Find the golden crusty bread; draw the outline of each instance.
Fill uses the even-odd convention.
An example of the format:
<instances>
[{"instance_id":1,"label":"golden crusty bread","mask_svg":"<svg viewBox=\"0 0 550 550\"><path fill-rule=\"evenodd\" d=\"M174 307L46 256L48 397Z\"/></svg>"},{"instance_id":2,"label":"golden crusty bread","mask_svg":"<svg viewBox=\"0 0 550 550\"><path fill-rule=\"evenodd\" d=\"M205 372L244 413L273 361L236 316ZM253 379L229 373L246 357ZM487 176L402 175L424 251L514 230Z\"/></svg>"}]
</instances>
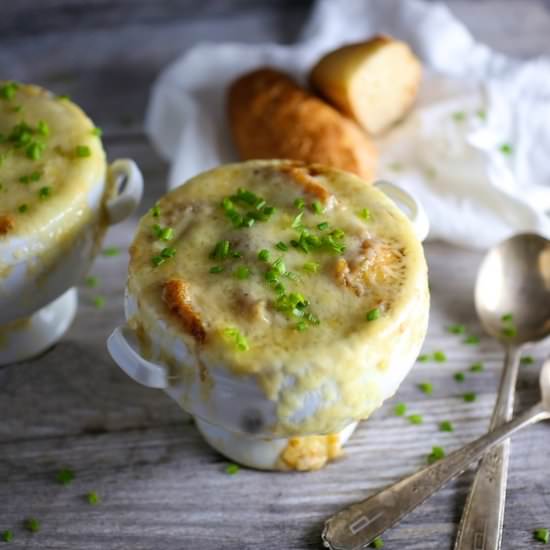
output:
<instances>
[{"instance_id":1,"label":"golden crusty bread","mask_svg":"<svg viewBox=\"0 0 550 550\"><path fill-rule=\"evenodd\" d=\"M404 116L412 106L416 97L421 78L421 64L407 44L386 36L377 36L368 41L344 46L326 55L315 65L310 74L310 81L314 89L342 112L356 120L370 134L381 133Z\"/></svg>"},{"instance_id":2,"label":"golden crusty bread","mask_svg":"<svg viewBox=\"0 0 550 550\"><path fill-rule=\"evenodd\" d=\"M237 150L242 159L288 159L327 165L355 173L370 183L374 178L377 153L369 138L351 121L321 100L300 87L286 74L270 68L262 68L242 76L231 85L228 94L228 113L230 126Z\"/></svg>"}]
</instances>

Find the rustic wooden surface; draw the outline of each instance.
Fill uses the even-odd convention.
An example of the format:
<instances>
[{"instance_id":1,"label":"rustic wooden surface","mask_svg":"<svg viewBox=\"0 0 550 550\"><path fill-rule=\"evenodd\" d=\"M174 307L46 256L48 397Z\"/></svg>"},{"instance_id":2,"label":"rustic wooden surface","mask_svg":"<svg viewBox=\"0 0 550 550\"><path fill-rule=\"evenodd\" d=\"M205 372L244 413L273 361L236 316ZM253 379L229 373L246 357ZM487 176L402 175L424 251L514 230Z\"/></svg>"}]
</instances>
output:
<instances>
[{"instance_id":1,"label":"rustic wooden surface","mask_svg":"<svg viewBox=\"0 0 550 550\"><path fill-rule=\"evenodd\" d=\"M98 289L81 288L79 316L63 341L38 359L0 369L0 530L14 530L13 548L90 550L105 549L159 550L320 549L320 527L327 516L421 466L434 444L452 451L487 429L503 355L497 344L481 334L472 303L472 287L480 255L438 243L427 244L433 305L425 351L445 350L448 362L418 364L395 398L361 426L347 446L346 458L312 474L267 474L243 469L232 477L224 472L226 461L203 443L188 417L162 392L142 388L120 372L107 355L104 339L122 319L122 296L128 245L135 224L135 219L111 230L105 244L121 247L120 257L99 257L91 272L102 279ZM307 13L308 2L232 2L146 2L87 2L83 0L17 1L4 6L0 24L0 73L3 77L34 81L74 97L106 131L105 142L111 157L130 156L139 161L148 183L144 210L162 193L167 169L144 138L141 123L149 86L160 69L196 40L292 41ZM514 438L503 549L533 549L532 529L550 525L550 426L538 425ZM475 35L500 50L520 56L550 54L550 3L531 0L451 1L451 8L471 27ZM407 519L384 535L386 549L450 549L472 474L468 473L436 495ZM532 351L537 363L520 369L518 411L537 400L537 375L542 357L550 351L548 344ZM482 336L480 346L464 345L462 338L445 332L446 324L465 323L471 333ZM396 400L407 402L410 411L424 414L425 424L414 427L391 411ZM453 373L483 360L485 373L467 373L464 384L453 381ZM77 473L74 482L66 487L55 483L56 472L66 465ZM22 519L35 516L43 525L34 536L22 530ZM91 489L101 494L102 503L92 508L83 497ZM415 386L424 380L434 383L434 395L425 397ZM449 419L455 424L455 433L439 433L438 422ZM476 403L465 403L460 394L474 390L478 396ZM103 309L94 308L93 299L97 294L108 298Z\"/></svg>"}]
</instances>

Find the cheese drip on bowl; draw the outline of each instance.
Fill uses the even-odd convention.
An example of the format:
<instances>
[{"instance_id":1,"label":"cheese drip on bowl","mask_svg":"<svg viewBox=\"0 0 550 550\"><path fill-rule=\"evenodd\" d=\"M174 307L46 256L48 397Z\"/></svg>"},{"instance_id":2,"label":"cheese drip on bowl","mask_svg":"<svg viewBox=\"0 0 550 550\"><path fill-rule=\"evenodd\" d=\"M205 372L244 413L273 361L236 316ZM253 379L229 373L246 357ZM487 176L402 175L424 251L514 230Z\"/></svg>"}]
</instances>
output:
<instances>
[{"instance_id":1,"label":"cheese drip on bowl","mask_svg":"<svg viewBox=\"0 0 550 550\"><path fill-rule=\"evenodd\" d=\"M379 190L350 174L320 166L284 161L252 161L226 166L201 174L163 197L141 221L130 252L128 291L136 305L130 324L146 335L162 332L160 353L175 383L185 383L195 370L205 387L204 400L210 399L213 382L209 369L221 369L232 377L253 378L267 399L274 403L276 413L268 433L277 436L335 433L355 420L368 417L398 386L411 365L425 335L428 305L427 272L422 248L407 218ZM191 350L192 364L180 364L169 356L175 341ZM152 345L142 346L143 355L151 355Z\"/></svg>"}]
</instances>

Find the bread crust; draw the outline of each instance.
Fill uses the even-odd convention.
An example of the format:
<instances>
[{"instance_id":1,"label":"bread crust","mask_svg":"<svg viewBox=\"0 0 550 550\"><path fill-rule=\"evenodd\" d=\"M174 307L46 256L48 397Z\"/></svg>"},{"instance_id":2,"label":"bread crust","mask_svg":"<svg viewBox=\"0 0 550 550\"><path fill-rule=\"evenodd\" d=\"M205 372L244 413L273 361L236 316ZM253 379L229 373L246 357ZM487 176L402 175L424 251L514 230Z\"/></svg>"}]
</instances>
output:
<instances>
[{"instance_id":1,"label":"bread crust","mask_svg":"<svg viewBox=\"0 0 550 550\"><path fill-rule=\"evenodd\" d=\"M228 118L236 147L241 159L288 159L333 166L356 174L369 182L374 179L377 155L374 145L358 126L321 100L300 87L285 73L269 68L262 68L242 76L231 85L228 91Z\"/></svg>"}]
</instances>

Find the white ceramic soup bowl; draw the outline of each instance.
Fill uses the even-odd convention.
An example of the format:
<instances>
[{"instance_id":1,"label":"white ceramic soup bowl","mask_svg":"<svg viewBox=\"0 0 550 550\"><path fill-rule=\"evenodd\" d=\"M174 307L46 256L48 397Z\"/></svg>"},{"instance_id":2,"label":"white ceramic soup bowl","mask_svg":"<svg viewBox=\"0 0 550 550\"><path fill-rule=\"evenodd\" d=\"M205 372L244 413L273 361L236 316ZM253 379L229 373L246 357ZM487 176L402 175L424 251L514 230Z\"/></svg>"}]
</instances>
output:
<instances>
[{"instance_id":1,"label":"white ceramic soup bowl","mask_svg":"<svg viewBox=\"0 0 550 550\"><path fill-rule=\"evenodd\" d=\"M86 197L87 221L63 239L63 246L57 246L45 237L63 232L63 214L53 218L39 231L28 235L4 238L0 243L0 366L29 358L45 350L59 339L70 325L75 315L77 306L77 293L74 287L83 277L100 247L102 238L106 228L127 218L135 209L141 200L143 185L142 174L133 160L119 158L103 170L103 176L89 190Z\"/></svg>"},{"instance_id":2,"label":"white ceramic soup bowl","mask_svg":"<svg viewBox=\"0 0 550 550\"><path fill-rule=\"evenodd\" d=\"M232 460L251 467L269 470L308 470L322 467L326 461L336 456L357 425L355 418L342 418L329 436L302 432L293 437L282 437L272 429L277 423L277 402L269 399L254 377L233 374L221 365L204 363L208 377L196 376L195 367L186 368L181 365L194 365L191 352L165 322L158 320L148 324L147 334L132 322L138 312L137 299L127 288L125 300L126 325L116 328L108 340L108 348L115 362L134 380L147 387L162 389L195 418L198 429L211 446ZM414 363L420 351L427 326L429 306L429 294L421 291L404 311L391 333L382 336L392 341L389 353L379 358L379 350L373 349L369 361L385 361L384 370L371 369L366 375L380 390L367 406L372 412L394 394ZM411 222L416 237L422 242L428 233L428 220L420 204L405 191L388 182L376 182L377 187L401 207ZM327 398L327 387L316 387L307 392L299 409L294 411L294 420L301 421L314 414ZM291 390L296 383L296 377L289 377L282 382L282 387Z\"/></svg>"}]
</instances>

